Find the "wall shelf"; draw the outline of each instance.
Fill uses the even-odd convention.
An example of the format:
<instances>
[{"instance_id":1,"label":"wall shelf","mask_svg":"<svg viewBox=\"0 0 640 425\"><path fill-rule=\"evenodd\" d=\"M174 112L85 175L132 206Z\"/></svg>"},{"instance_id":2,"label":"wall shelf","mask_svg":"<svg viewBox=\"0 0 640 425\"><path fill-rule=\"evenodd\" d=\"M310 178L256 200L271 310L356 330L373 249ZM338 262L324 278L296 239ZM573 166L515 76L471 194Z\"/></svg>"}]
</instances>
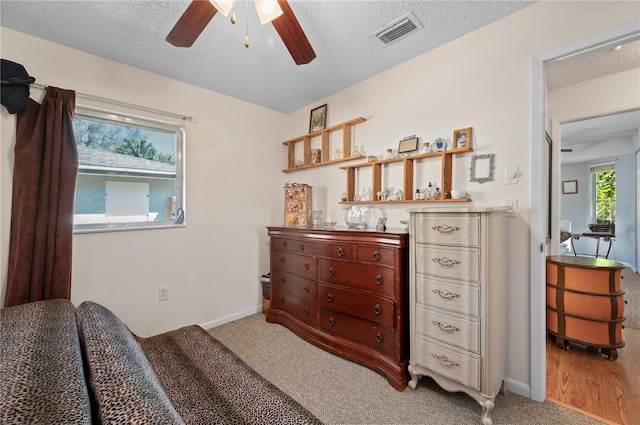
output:
<instances>
[{"instance_id":1,"label":"wall shelf","mask_svg":"<svg viewBox=\"0 0 640 425\"><path fill-rule=\"evenodd\" d=\"M287 146L287 167L281 171L286 173L300 170L329 165L365 158L363 155L352 155L352 127L361 123L366 122L366 118L360 117L330 127L282 142L282 144ZM331 160L330 141L330 134L337 131L342 131L342 158ZM311 140L317 137L321 137L321 162L316 164L311 164ZM303 147L303 165L295 167L295 151L297 143L302 143Z\"/></svg>"}]
</instances>

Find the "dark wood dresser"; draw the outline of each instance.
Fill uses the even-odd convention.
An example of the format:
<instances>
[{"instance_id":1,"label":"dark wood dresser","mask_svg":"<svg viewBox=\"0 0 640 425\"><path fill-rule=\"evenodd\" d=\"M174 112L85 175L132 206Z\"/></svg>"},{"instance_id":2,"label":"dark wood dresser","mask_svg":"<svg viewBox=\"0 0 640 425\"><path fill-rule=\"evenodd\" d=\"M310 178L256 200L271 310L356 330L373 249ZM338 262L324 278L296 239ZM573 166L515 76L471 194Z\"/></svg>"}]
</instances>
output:
<instances>
[{"instance_id":1,"label":"dark wood dresser","mask_svg":"<svg viewBox=\"0 0 640 425\"><path fill-rule=\"evenodd\" d=\"M408 236L406 232L275 227L268 227L270 239L271 303L265 319L269 322L282 324L307 341L334 354L366 366L382 374L395 389L403 390L408 381L407 367L408 363Z\"/></svg>"}]
</instances>

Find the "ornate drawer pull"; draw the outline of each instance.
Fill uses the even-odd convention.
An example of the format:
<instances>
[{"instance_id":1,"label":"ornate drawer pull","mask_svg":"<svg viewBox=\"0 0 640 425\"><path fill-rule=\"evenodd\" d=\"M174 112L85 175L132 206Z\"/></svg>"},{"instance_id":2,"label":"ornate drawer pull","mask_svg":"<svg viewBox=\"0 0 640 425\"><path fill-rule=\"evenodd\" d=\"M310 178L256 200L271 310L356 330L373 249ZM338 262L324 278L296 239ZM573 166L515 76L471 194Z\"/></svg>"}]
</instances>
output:
<instances>
[{"instance_id":1,"label":"ornate drawer pull","mask_svg":"<svg viewBox=\"0 0 640 425\"><path fill-rule=\"evenodd\" d=\"M283 296L281 297L280 298L280 302L283 303L285 302L285 297Z\"/></svg>"},{"instance_id":2,"label":"ornate drawer pull","mask_svg":"<svg viewBox=\"0 0 640 425\"><path fill-rule=\"evenodd\" d=\"M288 244L287 241L283 241L282 243L282 247L285 248L289 245Z\"/></svg>"},{"instance_id":3,"label":"ornate drawer pull","mask_svg":"<svg viewBox=\"0 0 640 425\"><path fill-rule=\"evenodd\" d=\"M381 285L383 283L383 279L381 275L377 275L375 279L377 285Z\"/></svg>"},{"instance_id":4,"label":"ornate drawer pull","mask_svg":"<svg viewBox=\"0 0 640 425\"><path fill-rule=\"evenodd\" d=\"M332 302L333 300L333 296L330 294L328 294L327 297L326 296L328 302Z\"/></svg>"},{"instance_id":5,"label":"ornate drawer pull","mask_svg":"<svg viewBox=\"0 0 640 425\"><path fill-rule=\"evenodd\" d=\"M285 259L284 257L280 257L280 260L279 258L280 263L285 263Z\"/></svg>"},{"instance_id":6,"label":"ornate drawer pull","mask_svg":"<svg viewBox=\"0 0 640 425\"><path fill-rule=\"evenodd\" d=\"M381 306L378 304L376 304L373 309L375 314L378 315L380 315L382 312Z\"/></svg>"},{"instance_id":7,"label":"ornate drawer pull","mask_svg":"<svg viewBox=\"0 0 640 425\"><path fill-rule=\"evenodd\" d=\"M460 364L453 360L448 359L448 357L444 355L440 355L433 353L432 352L432 357L438 360L440 364L444 367L448 368L458 366Z\"/></svg>"},{"instance_id":8,"label":"ornate drawer pull","mask_svg":"<svg viewBox=\"0 0 640 425\"><path fill-rule=\"evenodd\" d=\"M284 283L286 280L287 279L283 276L279 279L281 283Z\"/></svg>"},{"instance_id":9,"label":"ornate drawer pull","mask_svg":"<svg viewBox=\"0 0 640 425\"><path fill-rule=\"evenodd\" d=\"M334 317L330 317L328 320L328 324L331 326L334 326L335 325L335 321Z\"/></svg>"},{"instance_id":10,"label":"ornate drawer pull","mask_svg":"<svg viewBox=\"0 0 640 425\"><path fill-rule=\"evenodd\" d=\"M384 338L382 333L380 332L379 331L376 335L376 340L379 344L380 343L382 342Z\"/></svg>"},{"instance_id":11,"label":"ornate drawer pull","mask_svg":"<svg viewBox=\"0 0 640 425\"><path fill-rule=\"evenodd\" d=\"M308 285L304 287L304 290L307 294L308 292L309 294L310 288Z\"/></svg>"},{"instance_id":12,"label":"ornate drawer pull","mask_svg":"<svg viewBox=\"0 0 640 425\"><path fill-rule=\"evenodd\" d=\"M435 289L432 290L433 293L438 295L443 298L449 300L459 297L460 295L456 293L451 292L447 290Z\"/></svg>"},{"instance_id":13,"label":"ornate drawer pull","mask_svg":"<svg viewBox=\"0 0 640 425\"><path fill-rule=\"evenodd\" d=\"M374 261L379 261L380 259L380 255L378 251L374 251L372 257Z\"/></svg>"},{"instance_id":14,"label":"ornate drawer pull","mask_svg":"<svg viewBox=\"0 0 640 425\"><path fill-rule=\"evenodd\" d=\"M302 251L304 250L304 244L300 244L299 246L299 250Z\"/></svg>"},{"instance_id":15,"label":"ornate drawer pull","mask_svg":"<svg viewBox=\"0 0 640 425\"><path fill-rule=\"evenodd\" d=\"M337 250L337 255L341 257L344 256L344 251L340 246Z\"/></svg>"},{"instance_id":16,"label":"ornate drawer pull","mask_svg":"<svg viewBox=\"0 0 640 425\"><path fill-rule=\"evenodd\" d=\"M451 333L457 331L461 330L460 329L456 327L445 322L433 321L432 320L432 324L437 326L442 330L447 333Z\"/></svg>"},{"instance_id":17,"label":"ornate drawer pull","mask_svg":"<svg viewBox=\"0 0 640 425\"><path fill-rule=\"evenodd\" d=\"M311 269L310 268L310 264L306 263L305 265L304 263L304 268L307 270Z\"/></svg>"},{"instance_id":18,"label":"ornate drawer pull","mask_svg":"<svg viewBox=\"0 0 640 425\"><path fill-rule=\"evenodd\" d=\"M461 263L460 262L460 261L452 259L450 259L446 257L443 257L439 258L433 258L432 261L436 262L443 266L447 267L451 267Z\"/></svg>"},{"instance_id":19,"label":"ornate drawer pull","mask_svg":"<svg viewBox=\"0 0 640 425\"><path fill-rule=\"evenodd\" d=\"M308 307L304 309L304 313L307 317L309 314L309 309Z\"/></svg>"},{"instance_id":20,"label":"ornate drawer pull","mask_svg":"<svg viewBox=\"0 0 640 425\"><path fill-rule=\"evenodd\" d=\"M335 275L335 271L333 267L330 267L328 271L328 272L330 276L334 276Z\"/></svg>"},{"instance_id":21,"label":"ornate drawer pull","mask_svg":"<svg viewBox=\"0 0 640 425\"><path fill-rule=\"evenodd\" d=\"M450 234L460 229L459 227L455 226L450 226L447 224L443 225L436 225L432 226L432 230L436 230L442 234Z\"/></svg>"}]
</instances>

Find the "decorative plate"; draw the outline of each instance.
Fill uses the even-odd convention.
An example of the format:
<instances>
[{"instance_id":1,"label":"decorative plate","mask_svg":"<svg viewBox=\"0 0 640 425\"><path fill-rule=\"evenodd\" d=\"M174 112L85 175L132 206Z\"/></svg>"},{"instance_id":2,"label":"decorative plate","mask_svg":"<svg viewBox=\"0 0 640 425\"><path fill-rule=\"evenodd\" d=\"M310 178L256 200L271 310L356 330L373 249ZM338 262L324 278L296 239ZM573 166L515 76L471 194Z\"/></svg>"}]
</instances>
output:
<instances>
[{"instance_id":1,"label":"decorative plate","mask_svg":"<svg viewBox=\"0 0 640 425\"><path fill-rule=\"evenodd\" d=\"M435 138L434 144L436 151L445 151L446 149L447 141L443 138L437 138L436 140Z\"/></svg>"}]
</instances>

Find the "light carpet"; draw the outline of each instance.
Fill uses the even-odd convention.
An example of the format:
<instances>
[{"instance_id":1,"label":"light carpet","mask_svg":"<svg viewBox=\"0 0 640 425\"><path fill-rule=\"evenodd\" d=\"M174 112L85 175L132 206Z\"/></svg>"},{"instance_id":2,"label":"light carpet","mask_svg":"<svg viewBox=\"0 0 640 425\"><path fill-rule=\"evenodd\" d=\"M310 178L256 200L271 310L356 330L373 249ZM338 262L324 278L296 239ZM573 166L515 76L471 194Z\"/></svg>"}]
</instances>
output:
<instances>
[{"instance_id":1,"label":"light carpet","mask_svg":"<svg viewBox=\"0 0 640 425\"><path fill-rule=\"evenodd\" d=\"M260 374L295 399L326 424L355 425L375 425L450 424L461 425L481 423L481 407L475 400L463 393L450 393L443 390L429 378L423 378L415 391L407 387L402 392L394 390L381 375L367 368L329 353L308 343L281 325L266 323L263 314L256 314L209 330L212 335L223 343ZM497 396L493 416L494 424L528 425L541 424L575 425L601 423L586 416L549 402L539 403L512 393Z\"/></svg>"}]
</instances>

